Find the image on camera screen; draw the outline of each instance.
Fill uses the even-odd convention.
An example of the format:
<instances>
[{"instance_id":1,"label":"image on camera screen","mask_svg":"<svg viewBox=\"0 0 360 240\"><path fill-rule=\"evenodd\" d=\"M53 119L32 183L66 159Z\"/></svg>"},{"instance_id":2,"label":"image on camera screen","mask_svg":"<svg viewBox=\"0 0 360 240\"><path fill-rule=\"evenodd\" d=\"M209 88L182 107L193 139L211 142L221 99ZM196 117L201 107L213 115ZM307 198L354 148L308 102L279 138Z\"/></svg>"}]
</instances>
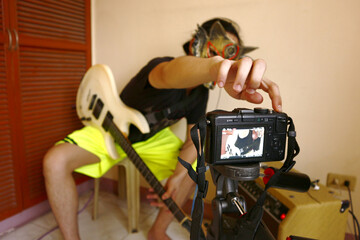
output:
<instances>
[{"instance_id":1,"label":"image on camera screen","mask_svg":"<svg viewBox=\"0 0 360 240\"><path fill-rule=\"evenodd\" d=\"M264 127L254 127L252 128L241 129L233 128L223 128L222 131L221 150L221 154L220 159L250 158L257 157L263 157L264 133L265 130Z\"/></svg>"}]
</instances>

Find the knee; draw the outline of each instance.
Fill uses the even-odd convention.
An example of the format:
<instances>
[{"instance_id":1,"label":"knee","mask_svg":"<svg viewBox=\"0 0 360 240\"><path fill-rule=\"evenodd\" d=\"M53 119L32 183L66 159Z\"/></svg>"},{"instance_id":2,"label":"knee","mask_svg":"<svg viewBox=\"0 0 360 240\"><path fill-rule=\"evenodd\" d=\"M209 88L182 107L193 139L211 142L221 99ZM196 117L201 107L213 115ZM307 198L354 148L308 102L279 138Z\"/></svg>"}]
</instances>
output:
<instances>
[{"instance_id":1,"label":"knee","mask_svg":"<svg viewBox=\"0 0 360 240\"><path fill-rule=\"evenodd\" d=\"M69 166L68 162L70 161L67 156L65 152L61 150L61 147L55 146L54 145L45 155L43 161L43 174L45 178L53 177L57 176L71 173L73 170L68 167Z\"/></svg>"}]
</instances>

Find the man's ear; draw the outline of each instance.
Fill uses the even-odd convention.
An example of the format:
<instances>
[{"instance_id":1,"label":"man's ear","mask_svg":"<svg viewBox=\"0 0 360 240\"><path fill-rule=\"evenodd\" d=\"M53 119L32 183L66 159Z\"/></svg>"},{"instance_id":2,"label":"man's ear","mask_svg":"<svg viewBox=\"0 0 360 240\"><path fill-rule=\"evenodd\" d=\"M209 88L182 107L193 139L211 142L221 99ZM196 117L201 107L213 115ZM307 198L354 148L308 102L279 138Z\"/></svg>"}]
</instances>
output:
<instances>
[{"instance_id":1,"label":"man's ear","mask_svg":"<svg viewBox=\"0 0 360 240\"><path fill-rule=\"evenodd\" d=\"M242 51L241 55L244 55L248 53L257 49L259 48L257 47L250 47L244 46L243 50Z\"/></svg>"}]
</instances>

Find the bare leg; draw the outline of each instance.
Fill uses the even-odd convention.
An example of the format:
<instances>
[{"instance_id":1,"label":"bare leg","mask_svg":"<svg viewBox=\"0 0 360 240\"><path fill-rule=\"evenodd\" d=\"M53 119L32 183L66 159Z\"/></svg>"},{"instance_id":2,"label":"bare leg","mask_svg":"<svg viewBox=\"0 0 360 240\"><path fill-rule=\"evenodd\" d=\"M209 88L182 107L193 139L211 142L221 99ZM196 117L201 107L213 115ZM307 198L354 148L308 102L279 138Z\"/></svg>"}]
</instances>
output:
<instances>
[{"instance_id":1,"label":"bare leg","mask_svg":"<svg viewBox=\"0 0 360 240\"><path fill-rule=\"evenodd\" d=\"M43 167L43 172L45 179L46 188L49 201L57 222L65 240L76 240L80 239L78 228L77 214L78 206L78 196L75 182L72 176L72 172L77 168L84 165L99 162L98 157L83 149L73 144L64 143L53 147L48 151L44 158Z\"/></svg>"},{"instance_id":2,"label":"bare leg","mask_svg":"<svg viewBox=\"0 0 360 240\"><path fill-rule=\"evenodd\" d=\"M167 236L166 231L173 219L173 215L166 207L162 207L164 208L161 208L159 213L153 225L149 231L148 234L148 240L168 240L170 239L168 235ZM195 188L195 183L189 178L191 177L186 176L183 182L184 186L187 186L185 187L180 189L176 196L175 202L180 206L178 207L182 207L189 198L193 192Z\"/></svg>"}]
</instances>

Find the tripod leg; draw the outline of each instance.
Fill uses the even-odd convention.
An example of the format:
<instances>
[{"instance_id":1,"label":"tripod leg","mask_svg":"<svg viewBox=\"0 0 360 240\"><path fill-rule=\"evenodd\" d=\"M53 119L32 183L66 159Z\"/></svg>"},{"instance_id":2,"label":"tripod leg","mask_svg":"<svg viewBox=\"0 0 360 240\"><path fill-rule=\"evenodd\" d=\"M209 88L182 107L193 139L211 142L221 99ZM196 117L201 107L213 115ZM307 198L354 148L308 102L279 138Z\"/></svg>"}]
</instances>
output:
<instances>
[{"instance_id":1,"label":"tripod leg","mask_svg":"<svg viewBox=\"0 0 360 240\"><path fill-rule=\"evenodd\" d=\"M220 199L216 198L215 197L212 201L213 219L210 226L209 227L207 235L207 240L220 240L222 225L222 210L221 203Z\"/></svg>"}]
</instances>

